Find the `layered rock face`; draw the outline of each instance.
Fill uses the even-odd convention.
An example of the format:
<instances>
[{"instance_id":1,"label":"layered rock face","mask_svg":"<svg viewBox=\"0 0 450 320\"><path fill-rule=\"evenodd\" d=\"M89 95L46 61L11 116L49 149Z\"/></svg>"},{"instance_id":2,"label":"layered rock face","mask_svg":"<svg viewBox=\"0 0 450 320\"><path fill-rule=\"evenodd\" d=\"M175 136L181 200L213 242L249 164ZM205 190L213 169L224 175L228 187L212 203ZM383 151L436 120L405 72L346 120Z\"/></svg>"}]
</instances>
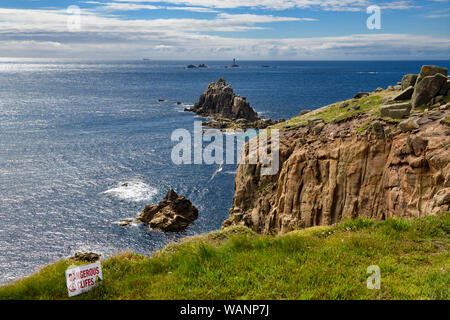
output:
<instances>
[{"instance_id":1,"label":"layered rock face","mask_svg":"<svg viewBox=\"0 0 450 320\"><path fill-rule=\"evenodd\" d=\"M419 217L449 210L450 198L450 131L448 127L437 120L428 123L412 134L400 132L385 137L384 130L374 128L374 133L368 136L364 136L351 133L354 125L360 123L361 118L339 125L329 123L313 141L310 130L304 128L283 134L281 144L281 170L277 176L260 176L261 165L242 164L238 168L236 178L236 191L229 219L224 223L224 227L231 225L245 225L261 233L284 233L293 230L318 225L330 225L347 218L361 217L383 219L394 216L405 217ZM335 138L329 139L334 134Z\"/></svg>"},{"instance_id":2,"label":"layered rock face","mask_svg":"<svg viewBox=\"0 0 450 320\"><path fill-rule=\"evenodd\" d=\"M226 83L224 79L221 78L216 82L211 83L201 95L198 102L191 108L185 110L191 111L204 116L218 116L230 119L244 119L252 122L258 120L259 118L256 112L251 107L244 97L242 97L235 95L231 86Z\"/></svg>"},{"instance_id":3,"label":"layered rock face","mask_svg":"<svg viewBox=\"0 0 450 320\"><path fill-rule=\"evenodd\" d=\"M136 220L136 222L148 224L152 228L167 231L177 231L185 228L197 218L198 214L198 209L194 207L190 201L184 197L178 195L175 191L170 189L163 200L159 203L155 205L147 205L145 208Z\"/></svg>"},{"instance_id":4,"label":"layered rock face","mask_svg":"<svg viewBox=\"0 0 450 320\"><path fill-rule=\"evenodd\" d=\"M318 225L331 225L346 219L362 217L380 220L395 216L400 217L419 217L449 211L450 207L450 107L447 84L446 69L424 66L421 73L417 78L410 75L403 79L409 95L414 84L414 94L427 96L429 108L424 109L414 109L409 101L402 103L381 105L387 101L394 101L402 88L375 91L367 96L331 105L291 120L280 126L280 169L276 175L270 176L261 175L262 164L240 164L237 170L235 184L235 193L229 219L224 222L223 227L234 225L245 225L258 232L266 234L275 234ZM248 157L258 150L250 150L247 145L243 152ZM428 85L429 81L440 81L438 85ZM334 120L329 120L330 115L336 115ZM447 95L436 98L436 94ZM341 116L350 113L348 117Z\"/></svg>"}]
</instances>

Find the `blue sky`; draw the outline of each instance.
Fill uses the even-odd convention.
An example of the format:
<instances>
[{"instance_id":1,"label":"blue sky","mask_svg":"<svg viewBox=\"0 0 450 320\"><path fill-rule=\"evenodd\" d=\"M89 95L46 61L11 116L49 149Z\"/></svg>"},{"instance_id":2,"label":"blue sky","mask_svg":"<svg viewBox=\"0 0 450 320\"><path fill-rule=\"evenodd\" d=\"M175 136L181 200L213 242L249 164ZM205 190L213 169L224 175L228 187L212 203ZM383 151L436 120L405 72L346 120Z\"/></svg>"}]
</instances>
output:
<instances>
[{"instance_id":1,"label":"blue sky","mask_svg":"<svg viewBox=\"0 0 450 320\"><path fill-rule=\"evenodd\" d=\"M88 0L84 1L64 0L2 0L0 4L0 54L4 57L101 59L130 59L146 57L154 59L208 60L219 60L232 58L269 60L364 59L450 59L450 0L413 1L323 0L168 0L164 1L132 0ZM365 11L371 4L381 7L381 30L371 30L367 28L366 21L370 15ZM80 7L79 17L76 11L67 12L68 6Z\"/></svg>"}]
</instances>

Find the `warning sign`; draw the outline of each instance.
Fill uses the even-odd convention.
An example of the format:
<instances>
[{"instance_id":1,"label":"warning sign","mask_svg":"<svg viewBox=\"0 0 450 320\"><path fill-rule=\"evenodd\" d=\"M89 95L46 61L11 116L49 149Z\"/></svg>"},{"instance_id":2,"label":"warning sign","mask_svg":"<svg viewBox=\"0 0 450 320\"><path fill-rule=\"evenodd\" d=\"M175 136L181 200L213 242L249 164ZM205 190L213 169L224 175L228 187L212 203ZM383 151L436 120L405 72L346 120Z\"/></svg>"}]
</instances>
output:
<instances>
[{"instance_id":1,"label":"warning sign","mask_svg":"<svg viewBox=\"0 0 450 320\"><path fill-rule=\"evenodd\" d=\"M66 281L68 292L69 297L75 296L88 291L97 286L103 280L101 266L100 261L92 264L81 266L76 267L66 270Z\"/></svg>"}]
</instances>

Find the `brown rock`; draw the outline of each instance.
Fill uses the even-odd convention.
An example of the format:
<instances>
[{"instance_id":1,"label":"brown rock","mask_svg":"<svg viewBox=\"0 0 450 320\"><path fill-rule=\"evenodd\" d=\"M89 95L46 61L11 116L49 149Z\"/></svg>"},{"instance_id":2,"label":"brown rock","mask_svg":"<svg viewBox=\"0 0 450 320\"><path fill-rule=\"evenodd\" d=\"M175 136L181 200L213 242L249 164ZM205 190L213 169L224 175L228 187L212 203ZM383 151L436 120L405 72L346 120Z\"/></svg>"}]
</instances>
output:
<instances>
[{"instance_id":1,"label":"brown rock","mask_svg":"<svg viewBox=\"0 0 450 320\"><path fill-rule=\"evenodd\" d=\"M428 145L428 140L425 139L420 136L412 136L414 137L409 136L407 139L407 143L408 145L411 149L413 153L417 156L423 153L426 149Z\"/></svg>"},{"instance_id":2,"label":"brown rock","mask_svg":"<svg viewBox=\"0 0 450 320\"><path fill-rule=\"evenodd\" d=\"M405 89L399 94L395 97L394 96L393 100L398 101L405 100L409 100L412 96L414 91L414 87L412 86L409 87Z\"/></svg>"},{"instance_id":3,"label":"brown rock","mask_svg":"<svg viewBox=\"0 0 450 320\"><path fill-rule=\"evenodd\" d=\"M210 83L205 91L201 95L198 101L193 105L195 106L185 111L191 111L204 116L218 116L230 119L236 119L243 118L249 121L255 121L259 119L258 115L250 106L250 105L245 98L235 95L231 86L224 81L221 77L217 82Z\"/></svg>"},{"instance_id":4,"label":"brown rock","mask_svg":"<svg viewBox=\"0 0 450 320\"><path fill-rule=\"evenodd\" d=\"M418 119L417 117L411 117L399 123L399 126L402 131L407 132L412 131L419 128Z\"/></svg>"},{"instance_id":5,"label":"brown rock","mask_svg":"<svg viewBox=\"0 0 450 320\"><path fill-rule=\"evenodd\" d=\"M414 87L415 84L418 77L418 75L414 74L407 74L403 76L401 83L402 90L404 90L411 86Z\"/></svg>"},{"instance_id":6,"label":"brown rock","mask_svg":"<svg viewBox=\"0 0 450 320\"><path fill-rule=\"evenodd\" d=\"M229 219L223 225L245 225L258 232L268 234L286 233L292 230L318 225L331 225L343 220L358 217L372 218L381 220L392 216L405 217L420 217L445 211L449 209L450 177L450 148L443 148L442 145L450 145L450 136L446 135L447 127L437 122L420 126L416 135L394 131L388 139L367 139L355 134L322 142L312 139L310 143L298 143L299 137L304 136L308 138L308 128L299 128L297 132L280 133L280 170L275 176L260 176L260 165L240 164L237 170L235 184L235 194ZM329 123L324 129L322 135L334 132L343 132L350 126L360 127L361 120L354 119L338 124ZM262 192L262 188L269 184L275 186Z\"/></svg>"},{"instance_id":7,"label":"brown rock","mask_svg":"<svg viewBox=\"0 0 450 320\"><path fill-rule=\"evenodd\" d=\"M447 82L447 77L442 74L438 73L431 76L426 76L422 78L419 83L419 79L415 86L413 95L411 101L413 109L414 108L422 106L432 102L433 98L439 93L441 89Z\"/></svg>"},{"instance_id":8,"label":"brown rock","mask_svg":"<svg viewBox=\"0 0 450 320\"><path fill-rule=\"evenodd\" d=\"M374 133L377 139L385 139L385 132L384 127L379 121L375 121L372 125L372 127L374 131Z\"/></svg>"},{"instance_id":9,"label":"brown rock","mask_svg":"<svg viewBox=\"0 0 450 320\"><path fill-rule=\"evenodd\" d=\"M397 119L403 118L409 116L411 109L411 105L408 103L398 103L394 104L384 105L380 107L380 113L381 117L382 117L399 118Z\"/></svg>"},{"instance_id":10,"label":"brown rock","mask_svg":"<svg viewBox=\"0 0 450 320\"><path fill-rule=\"evenodd\" d=\"M358 99L369 96L369 93L365 92L358 92L354 97L354 99Z\"/></svg>"},{"instance_id":11,"label":"brown rock","mask_svg":"<svg viewBox=\"0 0 450 320\"><path fill-rule=\"evenodd\" d=\"M177 231L185 228L197 218L198 214L198 209L193 206L189 200L182 196L178 196L174 190L170 189L163 200L156 205L147 205L139 216L135 221L147 224L154 229L159 229L165 231Z\"/></svg>"},{"instance_id":12,"label":"brown rock","mask_svg":"<svg viewBox=\"0 0 450 320\"><path fill-rule=\"evenodd\" d=\"M348 102L343 102L339 105L339 108L343 109L341 108L345 108L350 105L349 104Z\"/></svg>"},{"instance_id":13,"label":"brown rock","mask_svg":"<svg viewBox=\"0 0 450 320\"><path fill-rule=\"evenodd\" d=\"M78 252L73 256L68 259L79 261L82 262L88 262L90 263L95 262L100 259L100 254L97 254L92 252L88 252L82 253L83 252Z\"/></svg>"},{"instance_id":14,"label":"brown rock","mask_svg":"<svg viewBox=\"0 0 450 320\"><path fill-rule=\"evenodd\" d=\"M441 74L445 76L447 79L448 73L448 69L446 68L430 65L425 65L421 67L421 70L419 75L416 81L416 85L420 83L424 78L429 76L433 76L437 74Z\"/></svg>"}]
</instances>

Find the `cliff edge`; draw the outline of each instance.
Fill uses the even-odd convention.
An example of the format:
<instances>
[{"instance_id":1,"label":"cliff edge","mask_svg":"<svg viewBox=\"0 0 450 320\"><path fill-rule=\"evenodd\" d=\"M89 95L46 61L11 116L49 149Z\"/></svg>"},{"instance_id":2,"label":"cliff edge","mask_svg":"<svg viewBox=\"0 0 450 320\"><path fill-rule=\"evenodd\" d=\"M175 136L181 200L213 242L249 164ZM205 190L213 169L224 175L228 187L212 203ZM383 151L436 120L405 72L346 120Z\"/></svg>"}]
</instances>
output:
<instances>
[{"instance_id":1,"label":"cliff edge","mask_svg":"<svg viewBox=\"0 0 450 320\"><path fill-rule=\"evenodd\" d=\"M286 233L293 230L319 225L333 225L344 219L360 217L382 220L391 217L419 217L449 211L450 199L450 108L448 90L447 69L425 66L426 75L419 74L411 84L400 83L385 90L379 88L373 92L356 94L355 98L330 105L309 113L304 114L272 127L280 130L280 169L275 176L260 176L261 164L240 164L237 169L235 193L229 219L222 226L243 225L263 234ZM412 80L410 75L404 77L403 82ZM419 106L417 97L421 97ZM432 69L437 71L430 74Z\"/></svg>"}]
</instances>

